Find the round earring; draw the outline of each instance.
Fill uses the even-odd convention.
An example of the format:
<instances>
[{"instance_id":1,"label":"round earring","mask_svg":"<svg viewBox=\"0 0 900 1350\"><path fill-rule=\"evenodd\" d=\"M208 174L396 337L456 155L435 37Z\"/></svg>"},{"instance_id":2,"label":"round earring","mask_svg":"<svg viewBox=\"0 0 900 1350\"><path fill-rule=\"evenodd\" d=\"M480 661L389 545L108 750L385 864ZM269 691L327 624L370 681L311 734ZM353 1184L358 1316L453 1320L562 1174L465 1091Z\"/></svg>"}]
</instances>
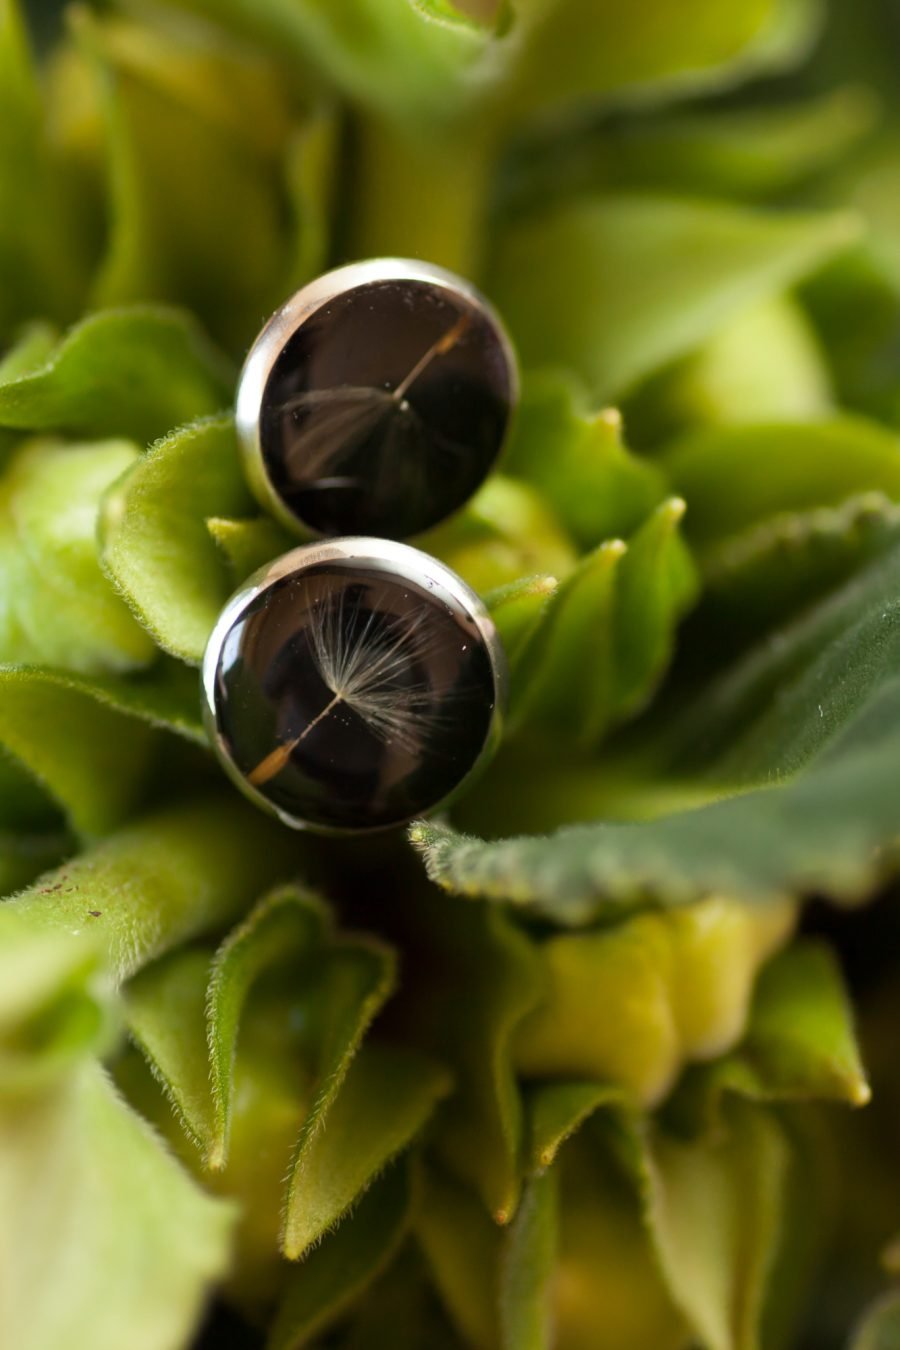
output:
<instances>
[{"instance_id":1,"label":"round earring","mask_svg":"<svg viewBox=\"0 0 900 1350\"><path fill-rule=\"evenodd\" d=\"M465 503L490 472L502 449L519 391L515 353L500 319L485 299L463 280L435 266L407 260L377 259L338 268L301 289L272 317L250 350L238 386L236 421L248 478L260 503L303 537L368 534L397 539L415 535L438 523Z\"/></svg>"},{"instance_id":2,"label":"round earring","mask_svg":"<svg viewBox=\"0 0 900 1350\"><path fill-rule=\"evenodd\" d=\"M486 757L498 739L506 680L505 657L488 613L479 598L446 566L410 546L380 539L352 538L298 547L254 574L226 605L209 640L203 663L204 716L211 741L226 772L247 796L290 826L329 833L369 831L399 825L442 804Z\"/></svg>"}]
</instances>

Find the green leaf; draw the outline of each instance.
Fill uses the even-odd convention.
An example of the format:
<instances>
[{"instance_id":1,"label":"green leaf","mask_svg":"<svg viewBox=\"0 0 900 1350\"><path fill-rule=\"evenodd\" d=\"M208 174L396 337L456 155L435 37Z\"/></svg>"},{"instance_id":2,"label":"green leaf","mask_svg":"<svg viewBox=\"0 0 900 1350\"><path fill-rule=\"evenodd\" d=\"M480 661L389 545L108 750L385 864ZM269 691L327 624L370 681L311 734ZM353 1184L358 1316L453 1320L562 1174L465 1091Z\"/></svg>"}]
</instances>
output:
<instances>
[{"instance_id":1,"label":"green leaf","mask_svg":"<svg viewBox=\"0 0 900 1350\"><path fill-rule=\"evenodd\" d=\"M81 302L86 281L87 247L77 221L68 213L68 183L57 161L45 123L41 84L29 47L25 22L18 0L2 0L0 7L0 271L4 281L0 297L0 340L4 339L17 323L38 313L53 317L68 316Z\"/></svg>"},{"instance_id":2,"label":"green leaf","mask_svg":"<svg viewBox=\"0 0 900 1350\"><path fill-rule=\"evenodd\" d=\"M536 490L521 482L495 474L475 495L463 510L448 522L416 539L416 546L444 561L477 591L483 593L517 581L524 575L540 571L554 575L566 575L576 563L571 541L554 514Z\"/></svg>"},{"instance_id":3,"label":"green leaf","mask_svg":"<svg viewBox=\"0 0 900 1350\"><path fill-rule=\"evenodd\" d=\"M646 700L666 667L672 651L675 625L694 596L693 566L677 531L685 504L674 498L660 506L627 546L617 539L604 544L586 557L553 595L519 660L512 685L513 727L536 728L584 748L597 743L613 722L634 711Z\"/></svg>"},{"instance_id":4,"label":"green leaf","mask_svg":"<svg viewBox=\"0 0 900 1350\"><path fill-rule=\"evenodd\" d=\"M0 1113L10 1109L8 1097L16 1099L52 1088L90 1053L106 1053L117 1025L95 947L73 945L62 935L34 934L10 925L5 932L0 962L3 977L0 1004Z\"/></svg>"},{"instance_id":5,"label":"green leaf","mask_svg":"<svg viewBox=\"0 0 900 1350\"><path fill-rule=\"evenodd\" d=\"M561 1185L559 1258L555 1281L556 1319L560 1344L607 1346L620 1350L685 1350L691 1335L674 1305L663 1281L644 1225L633 1180L596 1130L584 1131L566 1145L557 1163Z\"/></svg>"},{"instance_id":6,"label":"green leaf","mask_svg":"<svg viewBox=\"0 0 900 1350\"><path fill-rule=\"evenodd\" d=\"M73 828L84 835L103 834L127 816L146 788L149 771L156 765L161 744L153 729L164 729L205 747L206 737L200 719L195 677L183 668L164 660L147 673L132 677L106 676L82 677L51 669L31 667L0 667L0 740L36 783L40 783L66 814ZM24 787L19 782L14 789L19 800Z\"/></svg>"},{"instance_id":7,"label":"green leaf","mask_svg":"<svg viewBox=\"0 0 900 1350\"><path fill-rule=\"evenodd\" d=\"M158 811L108 837L5 903L0 911L0 923L34 932L67 933L74 943L99 944L115 978L124 979L161 954L196 935L221 928L238 917L259 890L290 873L297 857L297 841L249 806L230 798L206 800Z\"/></svg>"},{"instance_id":8,"label":"green leaf","mask_svg":"<svg viewBox=\"0 0 900 1350\"><path fill-rule=\"evenodd\" d=\"M217 1123L210 1082L210 1054L207 1035L206 1006L210 969L210 953L204 948L189 947L172 951L140 971L128 983L123 992L124 1009L130 1035L139 1047L156 1080L173 1107L181 1125L194 1144L208 1155L216 1135Z\"/></svg>"},{"instance_id":9,"label":"green leaf","mask_svg":"<svg viewBox=\"0 0 900 1350\"><path fill-rule=\"evenodd\" d=\"M439 1295L465 1343L487 1350L499 1343L499 1308L497 1296L501 1254L500 1234L474 1196L452 1177L429 1168L426 1174L422 1197L415 1216L415 1231L428 1263Z\"/></svg>"},{"instance_id":10,"label":"green leaf","mask_svg":"<svg viewBox=\"0 0 900 1350\"><path fill-rule=\"evenodd\" d=\"M892 1292L882 1297L869 1311L853 1337L851 1350L896 1350L900 1345L900 1293Z\"/></svg>"},{"instance_id":11,"label":"green leaf","mask_svg":"<svg viewBox=\"0 0 900 1350\"><path fill-rule=\"evenodd\" d=\"M427 981L416 987L410 1016L417 1038L453 1069L457 1088L441 1112L436 1135L436 1148L456 1173L474 1187L496 1222L506 1224L515 1212L521 1187L525 1129L521 1098L511 1054L518 1026L539 997L540 966L532 942L501 915L482 908L446 907L433 897L425 912L429 924L423 939L430 953ZM462 981L468 993L464 1002L458 997Z\"/></svg>"},{"instance_id":12,"label":"green leaf","mask_svg":"<svg viewBox=\"0 0 900 1350\"><path fill-rule=\"evenodd\" d=\"M210 345L197 324L186 313L157 306L135 306L129 309L109 310L84 318L43 361L22 373L6 371L0 386L0 425L29 430L55 430L83 436L125 436L145 444L168 432L174 426L216 411L229 402L233 374L227 361Z\"/></svg>"},{"instance_id":13,"label":"green leaf","mask_svg":"<svg viewBox=\"0 0 900 1350\"><path fill-rule=\"evenodd\" d=\"M698 346L735 313L796 283L855 240L856 221L844 215L760 214L725 205L662 197L623 196L584 200L551 209L508 228L498 241L490 291L508 319L527 366L565 365L583 377L595 399L608 400L632 390L641 380Z\"/></svg>"},{"instance_id":14,"label":"green leaf","mask_svg":"<svg viewBox=\"0 0 900 1350\"><path fill-rule=\"evenodd\" d=\"M326 1235L322 1242L290 1276L267 1340L268 1350L298 1350L329 1329L334 1322L340 1319L392 1259L408 1228L413 1200L407 1169L399 1165L393 1167L371 1187L354 1212L334 1233Z\"/></svg>"},{"instance_id":15,"label":"green leaf","mask_svg":"<svg viewBox=\"0 0 900 1350\"><path fill-rule=\"evenodd\" d=\"M557 580L553 577L537 575L527 577L491 591L484 597L503 646L510 672L514 674L533 634L540 623L550 600L557 590Z\"/></svg>"},{"instance_id":16,"label":"green leaf","mask_svg":"<svg viewBox=\"0 0 900 1350\"><path fill-rule=\"evenodd\" d=\"M413 1051L385 1045L366 1044L347 1069L339 1092L324 1119L316 1107L305 1125L290 1185L284 1244L287 1255L296 1260L340 1221L352 1225L355 1219L344 1216L389 1163L417 1136L433 1111L436 1101L448 1092L451 1080L443 1069Z\"/></svg>"},{"instance_id":17,"label":"green leaf","mask_svg":"<svg viewBox=\"0 0 900 1350\"><path fill-rule=\"evenodd\" d=\"M552 1345L552 1297L558 1239L557 1175L551 1170L530 1180L525 1189L520 1206L509 1232L503 1256L500 1280L501 1345L507 1350L548 1350Z\"/></svg>"},{"instance_id":18,"label":"green leaf","mask_svg":"<svg viewBox=\"0 0 900 1350\"><path fill-rule=\"evenodd\" d=\"M167 1152L151 1129L124 1104L96 1065L90 1064L71 1075L60 1087L0 1112L0 1207L7 1293L0 1314L0 1340L26 1350L64 1344L74 1332L95 1350L178 1350L190 1335L211 1284L228 1266L231 1208L201 1193ZM52 1297L48 1296L47 1274L52 1271Z\"/></svg>"},{"instance_id":19,"label":"green leaf","mask_svg":"<svg viewBox=\"0 0 900 1350\"><path fill-rule=\"evenodd\" d=\"M220 517L211 517L206 523L210 534L224 554L228 561L234 586L242 585L250 575L264 565L296 545L298 540L293 538L278 524L267 517L238 520Z\"/></svg>"},{"instance_id":20,"label":"green leaf","mask_svg":"<svg viewBox=\"0 0 900 1350\"><path fill-rule=\"evenodd\" d=\"M294 125L292 99L276 68L248 50L187 27L140 26L118 17L98 18L79 10L77 28L81 44L93 63L105 117L111 216L107 252L94 286L94 302L105 307L152 299L185 304L232 350L244 349L264 315L280 303L297 259L297 242L288 197L286 159ZM222 209L227 202L229 228L222 229Z\"/></svg>"},{"instance_id":21,"label":"green leaf","mask_svg":"<svg viewBox=\"0 0 900 1350\"><path fill-rule=\"evenodd\" d=\"M628 534L637 527L664 496L664 481L657 467L630 454L623 444L621 417L611 408L598 413L589 412L586 398L575 382L553 371L529 376L523 389L521 406L505 463L506 471L533 484L554 509L580 547L588 549L613 536Z\"/></svg>"},{"instance_id":22,"label":"green leaf","mask_svg":"<svg viewBox=\"0 0 900 1350\"><path fill-rule=\"evenodd\" d=\"M118 690L112 676L95 681L32 668L0 667L0 741L64 810L73 829L84 835L103 834L124 819L139 801L154 757L157 739L148 721L122 715L124 699L140 701L140 691Z\"/></svg>"},{"instance_id":23,"label":"green leaf","mask_svg":"<svg viewBox=\"0 0 900 1350\"><path fill-rule=\"evenodd\" d=\"M554 1163L563 1144L576 1133L588 1118L603 1107L626 1107L625 1095L620 1087L600 1082L564 1082L543 1083L532 1087L527 1098L530 1128L529 1153L530 1166L535 1171L542 1171Z\"/></svg>"},{"instance_id":24,"label":"green leaf","mask_svg":"<svg viewBox=\"0 0 900 1350\"><path fill-rule=\"evenodd\" d=\"M160 647L183 659L199 665L209 633L232 586L226 563L205 525L208 517L239 515L250 507L249 493L241 473L232 419L221 418L198 422L165 438L140 459L105 499L101 522L102 563L108 575Z\"/></svg>"},{"instance_id":25,"label":"green leaf","mask_svg":"<svg viewBox=\"0 0 900 1350\"><path fill-rule=\"evenodd\" d=\"M677 913L637 915L626 923L592 933L555 936L542 943L543 997L517 1028L514 1062L527 1079L591 1079L649 1108L666 1096L687 1062L712 1059L733 1047L745 1032L754 982L761 965L789 936L794 920L790 906L756 911L726 900L711 900ZM539 1124L538 1148L557 1147L543 1104Z\"/></svg>"},{"instance_id":26,"label":"green leaf","mask_svg":"<svg viewBox=\"0 0 900 1350\"><path fill-rule=\"evenodd\" d=\"M900 438L879 425L860 418L838 417L811 423L788 423L708 428L697 432L676 445L665 457L665 464L674 486L691 502L688 535L704 549L773 517L828 506L836 507L852 496L879 491L892 500L900 499Z\"/></svg>"},{"instance_id":27,"label":"green leaf","mask_svg":"<svg viewBox=\"0 0 900 1350\"><path fill-rule=\"evenodd\" d=\"M484 49L488 36L486 30L466 19L459 9L442 0L352 0L337 8L315 0L223 0L177 0L181 7L208 15L234 28L239 35L256 37L282 57L286 55L305 70L310 63L353 100L396 116L409 116L414 127L421 118L442 121L458 101L465 75Z\"/></svg>"},{"instance_id":28,"label":"green leaf","mask_svg":"<svg viewBox=\"0 0 900 1350\"><path fill-rule=\"evenodd\" d=\"M761 1320L774 1251L781 1226L783 1189L790 1161L788 1142L776 1119L764 1110L745 1103L731 1102L721 1133L706 1141L685 1143L652 1126L645 1136L642 1166L646 1219L664 1277L675 1302L708 1350L759 1350Z\"/></svg>"},{"instance_id":29,"label":"green leaf","mask_svg":"<svg viewBox=\"0 0 900 1350\"><path fill-rule=\"evenodd\" d=\"M570 827L547 838L522 838L488 843L463 837L445 826L418 824L411 838L423 853L430 877L449 890L515 903L563 924L582 924L603 915L649 904L684 904L717 893L756 902L818 893L846 903L862 898L897 867L893 844L900 831L898 751L894 729L900 724L900 683L896 677L900 556L894 551L862 572L841 591L742 662L713 689L704 690L673 736L684 763L706 766L705 792L712 795L715 784L769 783L767 787L639 824L605 823Z\"/></svg>"},{"instance_id":30,"label":"green leaf","mask_svg":"<svg viewBox=\"0 0 900 1350\"><path fill-rule=\"evenodd\" d=\"M761 971L745 1038L733 1053L715 1064L686 1077L671 1108L680 1119L686 1106L714 1118L723 1092L734 1092L757 1101L833 1100L856 1106L866 1105L871 1097L855 1038L852 1011L836 960L826 947L809 941L794 945L777 956Z\"/></svg>"},{"instance_id":31,"label":"green leaf","mask_svg":"<svg viewBox=\"0 0 900 1350\"><path fill-rule=\"evenodd\" d=\"M900 507L879 493L864 493L838 505L774 516L712 546L703 560L705 587L703 614L712 623L742 633L773 627L849 579L857 570L897 544L900 524Z\"/></svg>"},{"instance_id":32,"label":"green leaf","mask_svg":"<svg viewBox=\"0 0 900 1350\"><path fill-rule=\"evenodd\" d=\"M221 1169L227 1157L234 1088L233 1073L241 1017L252 985L267 969L287 962L301 968L323 944L328 928L328 912L313 894L290 888L275 892L260 902L244 922L228 936L217 951L210 974L206 998L210 1073L215 1124L208 1146L207 1166Z\"/></svg>"},{"instance_id":33,"label":"green leaf","mask_svg":"<svg viewBox=\"0 0 900 1350\"><path fill-rule=\"evenodd\" d=\"M288 1183L281 1243L284 1254L295 1261L337 1221L372 1175L350 1154L331 1156L332 1121L339 1136L346 1123L343 1090L366 1031L394 989L396 974L392 951L373 940L358 939L346 944L327 973L329 987L322 1000L318 1062L316 1066L317 1096L302 1128ZM323 1158L329 1168L340 1162L342 1170L333 1176L319 1171ZM378 1145L364 1162L377 1167ZM395 1123L389 1120L385 1132L393 1142ZM367 1083L365 1067L361 1078L355 1075L355 1082ZM381 1156L381 1165L388 1161L392 1148ZM406 1141L397 1139L395 1148Z\"/></svg>"},{"instance_id":34,"label":"green leaf","mask_svg":"<svg viewBox=\"0 0 900 1350\"><path fill-rule=\"evenodd\" d=\"M833 412L834 402L826 356L806 314L794 298L782 295L765 299L740 312L694 353L647 382L629 408L629 424L638 438L656 444L708 423L777 423L823 419Z\"/></svg>"},{"instance_id":35,"label":"green leaf","mask_svg":"<svg viewBox=\"0 0 900 1350\"><path fill-rule=\"evenodd\" d=\"M711 0L688 0L675 11L662 0L643 0L635 6L625 6L614 0L549 0L517 0L513 9L520 31L514 31L521 49L514 73L521 100L531 106L549 102L570 101L639 84L683 80L732 61L760 32L775 10L772 0L754 0L724 12Z\"/></svg>"},{"instance_id":36,"label":"green leaf","mask_svg":"<svg viewBox=\"0 0 900 1350\"><path fill-rule=\"evenodd\" d=\"M681 112L644 119L625 126L616 145L614 176L616 182L678 192L752 200L768 199L800 185L842 160L872 129L878 110L868 89L854 85L831 89L816 98L779 104Z\"/></svg>"},{"instance_id":37,"label":"green leaf","mask_svg":"<svg viewBox=\"0 0 900 1350\"><path fill-rule=\"evenodd\" d=\"M126 670L147 665L156 653L100 570L95 539L97 511L101 495L137 459L137 450L130 442L116 441L70 446L48 440L24 443L7 465L0 486L0 573L3 577L4 604L0 608L0 655L5 661L45 663L88 674Z\"/></svg>"}]
</instances>

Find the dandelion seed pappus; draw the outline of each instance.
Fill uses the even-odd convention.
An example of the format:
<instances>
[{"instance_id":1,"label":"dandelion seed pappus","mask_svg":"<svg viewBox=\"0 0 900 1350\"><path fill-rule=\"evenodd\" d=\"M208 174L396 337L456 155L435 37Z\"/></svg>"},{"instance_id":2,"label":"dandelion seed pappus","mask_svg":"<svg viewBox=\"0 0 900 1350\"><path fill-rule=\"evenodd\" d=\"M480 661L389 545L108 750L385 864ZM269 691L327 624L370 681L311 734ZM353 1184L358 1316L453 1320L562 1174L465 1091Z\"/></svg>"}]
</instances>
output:
<instances>
[{"instance_id":1,"label":"dandelion seed pappus","mask_svg":"<svg viewBox=\"0 0 900 1350\"><path fill-rule=\"evenodd\" d=\"M498 737L506 679L504 658L490 619L480 599L450 569L412 547L384 540L360 538L299 547L254 575L226 606L207 647L203 670L204 710L212 743L226 772L251 799L293 827L332 832L360 832L397 826L444 803L485 759Z\"/></svg>"}]
</instances>

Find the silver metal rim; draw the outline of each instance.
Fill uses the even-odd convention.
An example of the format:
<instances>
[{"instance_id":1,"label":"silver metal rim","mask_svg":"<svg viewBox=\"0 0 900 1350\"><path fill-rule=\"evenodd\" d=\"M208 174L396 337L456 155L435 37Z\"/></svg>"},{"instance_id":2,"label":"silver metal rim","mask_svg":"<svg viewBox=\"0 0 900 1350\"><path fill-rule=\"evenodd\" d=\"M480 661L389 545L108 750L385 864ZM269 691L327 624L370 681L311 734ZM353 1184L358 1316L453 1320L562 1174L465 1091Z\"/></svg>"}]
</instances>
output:
<instances>
[{"instance_id":1,"label":"silver metal rim","mask_svg":"<svg viewBox=\"0 0 900 1350\"><path fill-rule=\"evenodd\" d=\"M502 318L488 299L468 281L441 267L416 260L397 258L379 258L352 263L323 274L298 291L278 309L262 330L249 351L239 378L235 414L237 433L246 476L253 492L260 504L296 535L307 540L321 537L318 531L307 525L288 508L273 486L266 468L260 437L262 403L272 370L287 343L304 321L335 297L364 285L380 281L420 281L441 287L465 298L486 312L497 332L509 371L511 410L518 404L520 380L515 348ZM504 452L502 446L497 456L497 463Z\"/></svg>"},{"instance_id":2,"label":"silver metal rim","mask_svg":"<svg viewBox=\"0 0 900 1350\"><path fill-rule=\"evenodd\" d=\"M334 836L371 834L402 826L423 814L429 814L449 804L483 770L500 741L508 692L508 669L505 654L494 624L483 601L455 572L433 557L409 545L395 541L363 536L317 542L297 547L256 571L227 601L206 644L201 673L203 722L214 752L229 778L250 801L292 829ZM494 683L494 706L487 733L474 766L448 795L429 807L391 825L364 829L317 826L307 823L282 810L248 782L232 758L221 734L216 713L216 680L223 644L234 623L257 597L286 577L317 564L359 561L382 563L391 575L429 584L428 590L439 598L442 592L468 615L486 646Z\"/></svg>"}]
</instances>

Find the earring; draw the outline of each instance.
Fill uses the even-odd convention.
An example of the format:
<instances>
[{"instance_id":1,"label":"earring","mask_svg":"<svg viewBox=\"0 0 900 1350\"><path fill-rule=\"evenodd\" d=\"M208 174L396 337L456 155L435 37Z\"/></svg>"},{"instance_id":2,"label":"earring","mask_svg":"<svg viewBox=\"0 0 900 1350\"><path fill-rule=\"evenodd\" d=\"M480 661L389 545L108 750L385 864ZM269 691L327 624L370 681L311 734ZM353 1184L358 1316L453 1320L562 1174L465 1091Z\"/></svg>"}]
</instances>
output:
<instances>
[{"instance_id":1,"label":"earring","mask_svg":"<svg viewBox=\"0 0 900 1350\"><path fill-rule=\"evenodd\" d=\"M503 447L518 392L517 361L502 322L485 299L462 280L438 267L407 260L377 259L338 268L304 287L273 316L250 349L238 387L236 422L248 479L260 503L302 537L367 534L397 539L418 534L447 517L466 502L492 469Z\"/></svg>"},{"instance_id":2,"label":"earring","mask_svg":"<svg viewBox=\"0 0 900 1350\"><path fill-rule=\"evenodd\" d=\"M372 538L352 538L300 546L254 574L227 603L210 638L203 662L204 715L211 742L226 772L247 796L290 826L329 833L369 831L402 824L444 802L488 755L499 735L506 676L504 655L490 618L480 599L446 566L408 545Z\"/></svg>"}]
</instances>

